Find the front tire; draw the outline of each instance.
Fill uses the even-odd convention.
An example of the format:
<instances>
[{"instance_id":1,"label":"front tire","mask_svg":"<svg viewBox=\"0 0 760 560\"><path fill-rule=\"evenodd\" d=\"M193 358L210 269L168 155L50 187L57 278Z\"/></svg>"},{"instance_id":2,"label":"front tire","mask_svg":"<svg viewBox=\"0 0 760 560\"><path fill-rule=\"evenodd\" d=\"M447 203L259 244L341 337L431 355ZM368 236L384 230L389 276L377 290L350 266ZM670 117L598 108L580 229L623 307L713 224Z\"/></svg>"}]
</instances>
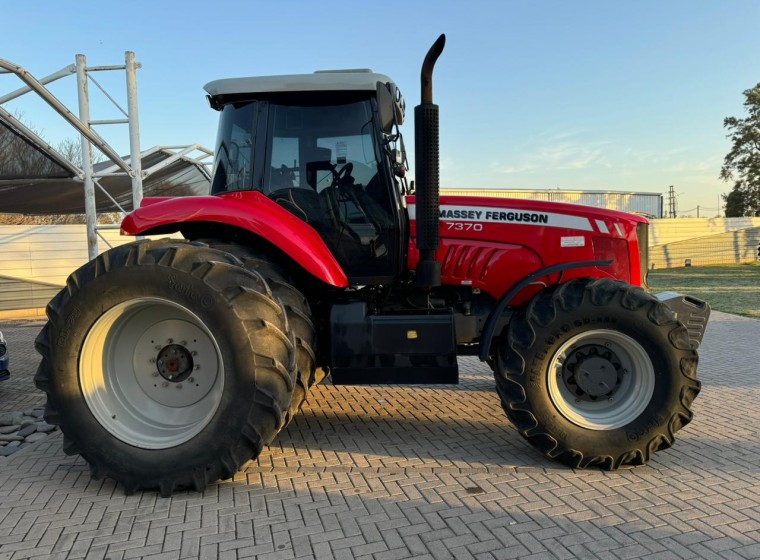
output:
<instances>
[{"instance_id":1,"label":"front tire","mask_svg":"<svg viewBox=\"0 0 760 560\"><path fill-rule=\"evenodd\" d=\"M142 488L158 488L164 497L176 489L190 487L202 492L209 481L232 476L249 458L256 457L281 429L293 394L295 371L295 343L288 333L287 315L261 276L245 270L235 257L198 244L175 240L138 241L108 251L70 275L66 287L50 302L47 312L49 320L35 342L42 359L34 382L47 393L46 421L61 426L66 454L81 454L90 465L93 477L109 476L122 483L127 494Z\"/></svg>"},{"instance_id":2,"label":"front tire","mask_svg":"<svg viewBox=\"0 0 760 560\"><path fill-rule=\"evenodd\" d=\"M701 388L696 378L697 354L692 348L685 327L678 322L669 308L641 289L617 281L584 279L571 281L538 294L526 307L515 315L506 332L497 342L494 373L503 408L523 436L546 455L574 468L597 466L610 470L629 464L638 465L646 463L654 452L671 446L676 432L692 419L691 404Z\"/></svg>"}]
</instances>

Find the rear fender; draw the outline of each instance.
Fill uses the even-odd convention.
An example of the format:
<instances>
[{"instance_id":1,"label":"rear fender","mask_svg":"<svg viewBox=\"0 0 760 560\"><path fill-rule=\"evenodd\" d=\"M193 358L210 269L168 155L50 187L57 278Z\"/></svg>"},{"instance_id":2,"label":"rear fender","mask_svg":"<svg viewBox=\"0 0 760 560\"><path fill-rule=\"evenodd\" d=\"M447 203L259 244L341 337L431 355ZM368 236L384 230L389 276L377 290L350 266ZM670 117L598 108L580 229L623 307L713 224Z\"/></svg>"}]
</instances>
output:
<instances>
[{"instance_id":1,"label":"rear fender","mask_svg":"<svg viewBox=\"0 0 760 560\"><path fill-rule=\"evenodd\" d=\"M214 196L163 198L144 198L140 208L128 215L121 224L122 235L148 235L154 233L168 233L180 230L183 224L197 222L216 223L239 228L256 235L277 247L289 256L305 270L318 279L331 286L342 288L348 286L348 279L345 273L318 233L310 226L257 191L243 191Z\"/></svg>"}]
</instances>

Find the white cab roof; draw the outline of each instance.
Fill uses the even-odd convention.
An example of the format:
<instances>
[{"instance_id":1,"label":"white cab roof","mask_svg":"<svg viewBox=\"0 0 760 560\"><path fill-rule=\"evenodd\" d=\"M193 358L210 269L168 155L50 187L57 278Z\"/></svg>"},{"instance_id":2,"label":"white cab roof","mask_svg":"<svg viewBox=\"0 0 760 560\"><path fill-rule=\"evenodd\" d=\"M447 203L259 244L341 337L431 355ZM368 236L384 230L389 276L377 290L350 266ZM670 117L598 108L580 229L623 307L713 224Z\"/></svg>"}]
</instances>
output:
<instances>
[{"instance_id":1,"label":"white cab roof","mask_svg":"<svg viewBox=\"0 0 760 560\"><path fill-rule=\"evenodd\" d=\"M324 91L375 91L378 82L386 83L392 81L389 77L381 74L374 73L370 70L332 70L330 71L320 71L310 74L252 77L222 79L213 81L205 85L204 89L212 96L232 94Z\"/></svg>"}]
</instances>

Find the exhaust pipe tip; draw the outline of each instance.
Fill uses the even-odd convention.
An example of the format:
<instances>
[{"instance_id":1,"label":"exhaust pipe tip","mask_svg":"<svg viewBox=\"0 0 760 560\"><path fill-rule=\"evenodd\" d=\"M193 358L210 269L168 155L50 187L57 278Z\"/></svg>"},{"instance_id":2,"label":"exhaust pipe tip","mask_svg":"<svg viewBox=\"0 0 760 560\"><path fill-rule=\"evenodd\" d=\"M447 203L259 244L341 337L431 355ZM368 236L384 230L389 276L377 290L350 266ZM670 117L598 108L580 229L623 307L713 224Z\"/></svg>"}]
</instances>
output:
<instances>
[{"instance_id":1,"label":"exhaust pipe tip","mask_svg":"<svg viewBox=\"0 0 760 560\"><path fill-rule=\"evenodd\" d=\"M421 104L433 104L432 85L432 76L434 65L444 49L446 39L445 34L441 34L430 48L423 62L421 70Z\"/></svg>"},{"instance_id":2,"label":"exhaust pipe tip","mask_svg":"<svg viewBox=\"0 0 760 560\"><path fill-rule=\"evenodd\" d=\"M423 62L421 70L421 103L415 109L415 143L417 191L417 246L420 251L420 259L418 263L416 280L418 286L427 289L441 285L441 265L436 259L436 253L440 245L439 192L439 121L438 106L433 104L432 85L432 77L434 66L445 45L445 35L441 34L429 50Z\"/></svg>"}]
</instances>

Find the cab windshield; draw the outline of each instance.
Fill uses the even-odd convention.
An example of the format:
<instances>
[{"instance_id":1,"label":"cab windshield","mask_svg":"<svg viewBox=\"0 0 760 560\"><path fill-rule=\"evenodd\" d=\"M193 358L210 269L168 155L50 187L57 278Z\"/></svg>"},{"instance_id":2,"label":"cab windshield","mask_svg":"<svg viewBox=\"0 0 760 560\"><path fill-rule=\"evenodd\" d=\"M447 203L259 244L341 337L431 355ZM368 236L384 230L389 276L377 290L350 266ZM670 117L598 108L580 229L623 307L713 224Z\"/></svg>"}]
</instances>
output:
<instances>
[{"instance_id":1,"label":"cab windshield","mask_svg":"<svg viewBox=\"0 0 760 560\"><path fill-rule=\"evenodd\" d=\"M271 147L265 170L263 189L266 195L281 188L310 188L320 192L331 185L334 172L340 172L350 163L351 176L357 185L368 185L377 174L377 163L372 123L372 112L369 100L338 106L299 106L271 105L269 110Z\"/></svg>"}]
</instances>

